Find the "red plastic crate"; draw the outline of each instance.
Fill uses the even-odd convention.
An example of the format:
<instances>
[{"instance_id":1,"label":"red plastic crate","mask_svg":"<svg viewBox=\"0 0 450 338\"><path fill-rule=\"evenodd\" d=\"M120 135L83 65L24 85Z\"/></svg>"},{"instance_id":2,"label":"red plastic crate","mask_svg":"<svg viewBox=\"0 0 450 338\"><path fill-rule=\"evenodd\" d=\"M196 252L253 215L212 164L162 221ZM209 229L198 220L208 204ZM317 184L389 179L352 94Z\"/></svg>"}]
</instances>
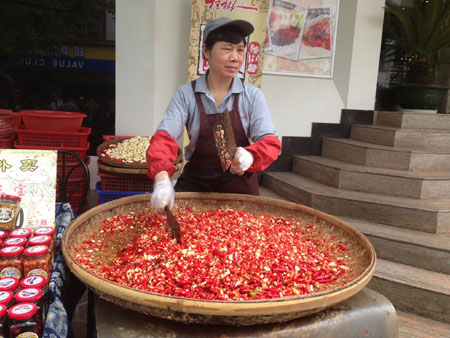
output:
<instances>
[{"instance_id":1,"label":"red plastic crate","mask_svg":"<svg viewBox=\"0 0 450 338\"><path fill-rule=\"evenodd\" d=\"M86 172L84 167L81 163L77 166L78 162L67 162L68 158L66 158L65 169L66 176L68 174L70 170L74 167L76 167L70 174L69 178L72 179L86 179ZM62 176L62 161L58 161L57 166L58 174ZM90 161L90 157L88 156L86 161L84 161L86 165L89 165Z\"/></svg>"},{"instance_id":2,"label":"red plastic crate","mask_svg":"<svg viewBox=\"0 0 450 338\"><path fill-rule=\"evenodd\" d=\"M74 194L81 194L86 183L86 179L84 178L69 178L69 179L66 186L66 196L70 197L69 196L73 193ZM60 189L59 184L59 180L57 180L56 194L59 199L59 191Z\"/></svg>"},{"instance_id":3,"label":"red plastic crate","mask_svg":"<svg viewBox=\"0 0 450 338\"><path fill-rule=\"evenodd\" d=\"M18 137L18 144L23 145L37 146L58 147L85 147L87 143L89 134L91 133L91 128L84 127L79 129L78 132L67 132L32 130L27 129L23 126L19 126L16 130Z\"/></svg>"},{"instance_id":4,"label":"red plastic crate","mask_svg":"<svg viewBox=\"0 0 450 338\"><path fill-rule=\"evenodd\" d=\"M104 172L99 169L98 174L101 180L101 185L103 189L107 191L138 192L153 192L153 184L151 180L145 175L119 175L109 174Z\"/></svg>"},{"instance_id":5,"label":"red plastic crate","mask_svg":"<svg viewBox=\"0 0 450 338\"><path fill-rule=\"evenodd\" d=\"M24 125L27 129L34 130L57 131L76 132L81 128L82 122L87 115L83 113L75 112L56 111L46 110L24 110L20 112L22 116Z\"/></svg>"},{"instance_id":6,"label":"red plastic crate","mask_svg":"<svg viewBox=\"0 0 450 338\"><path fill-rule=\"evenodd\" d=\"M70 198L68 201L75 212L79 213L87 210L87 197L89 194L89 190L87 191L86 200L84 204L83 209L79 210L83 196L81 193L74 193ZM59 200L59 197L56 199Z\"/></svg>"},{"instance_id":7,"label":"red plastic crate","mask_svg":"<svg viewBox=\"0 0 450 338\"><path fill-rule=\"evenodd\" d=\"M7 138L1 138L0 141L0 148L2 149L6 149L13 148L14 138L15 140L15 135L13 135Z\"/></svg>"},{"instance_id":8,"label":"red plastic crate","mask_svg":"<svg viewBox=\"0 0 450 338\"><path fill-rule=\"evenodd\" d=\"M14 143L14 148L19 149L26 149L47 150L66 150L71 151L75 153L81 157L85 162L86 160L86 153L90 146L89 141L86 146L87 147L79 147L81 148L73 147L54 147L38 146L22 145L18 144L16 139ZM78 159L75 158L70 156L66 156L66 163L74 163L72 162L78 163ZM60 152L58 155L58 161L61 162L62 160L62 156L63 156Z\"/></svg>"},{"instance_id":9,"label":"red plastic crate","mask_svg":"<svg viewBox=\"0 0 450 338\"><path fill-rule=\"evenodd\" d=\"M14 112L10 110L0 109L0 138L3 139L11 136L15 134L15 130L18 125L20 125L22 117L20 113Z\"/></svg>"}]
</instances>

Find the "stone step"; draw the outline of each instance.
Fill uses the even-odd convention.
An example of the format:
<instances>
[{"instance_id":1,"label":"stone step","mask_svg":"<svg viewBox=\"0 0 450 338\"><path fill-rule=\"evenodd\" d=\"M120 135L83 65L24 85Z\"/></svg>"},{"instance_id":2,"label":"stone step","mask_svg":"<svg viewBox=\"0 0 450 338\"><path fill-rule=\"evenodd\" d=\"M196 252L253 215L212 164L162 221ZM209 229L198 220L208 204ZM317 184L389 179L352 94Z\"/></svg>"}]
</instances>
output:
<instances>
[{"instance_id":1,"label":"stone step","mask_svg":"<svg viewBox=\"0 0 450 338\"><path fill-rule=\"evenodd\" d=\"M410 112L376 111L374 115L374 123L375 125L409 129L423 129L426 125L426 129L443 130L450 131L450 114L434 114L418 112Z\"/></svg>"},{"instance_id":2,"label":"stone step","mask_svg":"<svg viewBox=\"0 0 450 338\"><path fill-rule=\"evenodd\" d=\"M350 139L338 138L324 138L322 148L322 156L350 163L368 166L392 169L406 170L437 171L446 171L450 170L450 149L417 150L413 148L395 147L390 147L363 142Z\"/></svg>"},{"instance_id":3,"label":"stone step","mask_svg":"<svg viewBox=\"0 0 450 338\"><path fill-rule=\"evenodd\" d=\"M320 156L294 156L293 161L293 172L313 179L336 188L357 191L397 196L420 199L437 199L450 198L450 172L446 171L410 171L370 167L344 162Z\"/></svg>"},{"instance_id":4,"label":"stone step","mask_svg":"<svg viewBox=\"0 0 450 338\"><path fill-rule=\"evenodd\" d=\"M291 172L268 172L263 175L263 185L288 199L334 215L344 216L376 222L414 230L432 233L450 233L450 200L446 199L420 200L337 189Z\"/></svg>"},{"instance_id":5,"label":"stone step","mask_svg":"<svg viewBox=\"0 0 450 338\"><path fill-rule=\"evenodd\" d=\"M397 338L425 338L423 337L432 338L450 338L450 324L437 321L433 320L420 316L397 310L396 312L397 316L398 324L398 334Z\"/></svg>"},{"instance_id":6,"label":"stone step","mask_svg":"<svg viewBox=\"0 0 450 338\"><path fill-rule=\"evenodd\" d=\"M402 129L384 126L372 125L359 125L355 124L352 125L350 138L355 140L382 145L394 147L411 147L423 149L431 149L434 147L450 147L450 132L438 130L424 130Z\"/></svg>"},{"instance_id":7,"label":"stone step","mask_svg":"<svg viewBox=\"0 0 450 338\"><path fill-rule=\"evenodd\" d=\"M356 219L341 216L337 216L341 219L349 223L365 235L373 245L379 258L423 269L441 273L450 274L450 234L433 234L417 231Z\"/></svg>"},{"instance_id":8,"label":"stone step","mask_svg":"<svg viewBox=\"0 0 450 338\"><path fill-rule=\"evenodd\" d=\"M386 296L393 304L399 310L420 315L435 320L447 323L450 323L450 276L442 273L434 272L380 259L377 259L377 263L375 273L371 281L369 282L368 287Z\"/></svg>"}]
</instances>

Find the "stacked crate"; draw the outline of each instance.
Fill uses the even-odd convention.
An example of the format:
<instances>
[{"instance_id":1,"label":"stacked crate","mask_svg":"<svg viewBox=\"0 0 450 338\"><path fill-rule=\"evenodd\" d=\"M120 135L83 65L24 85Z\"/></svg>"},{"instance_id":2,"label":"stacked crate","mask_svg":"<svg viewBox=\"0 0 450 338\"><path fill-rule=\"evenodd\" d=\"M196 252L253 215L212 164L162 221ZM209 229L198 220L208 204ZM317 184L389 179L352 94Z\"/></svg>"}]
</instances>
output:
<instances>
[{"instance_id":1,"label":"stacked crate","mask_svg":"<svg viewBox=\"0 0 450 338\"><path fill-rule=\"evenodd\" d=\"M152 181L146 176L146 169L140 168L133 168L132 166L122 167L118 163L116 167L112 161L105 162L105 159L100 156L98 158L98 174L100 181L96 183L96 191L99 197L98 201L100 204L123 197L139 194L151 193L153 189ZM104 135L103 138L106 143L111 140L132 138L134 136L116 136ZM105 143L99 146L99 149L105 146ZM143 167L144 165L138 166Z\"/></svg>"},{"instance_id":2,"label":"stacked crate","mask_svg":"<svg viewBox=\"0 0 450 338\"><path fill-rule=\"evenodd\" d=\"M62 150L67 150L79 155L85 164L89 164L89 158L86 153L89 148L88 135L89 137L92 128L82 127L82 122L86 115L81 113L64 112L56 111L22 111L23 125L16 127L17 139L14 144L14 148L21 149ZM74 210L80 211L79 208L82 200L86 198L83 194L83 187L89 184L85 169L78 159L72 156L65 156L65 162L63 165L63 154L58 152L57 174L57 201L61 201L64 196L60 196L60 185L66 177L66 196L69 200L62 202L69 202Z\"/></svg>"},{"instance_id":3,"label":"stacked crate","mask_svg":"<svg viewBox=\"0 0 450 338\"><path fill-rule=\"evenodd\" d=\"M21 122L21 115L16 112L11 111L13 110L0 109L0 149L5 149L12 148L13 144L16 134L16 128Z\"/></svg>"}]
</instances>

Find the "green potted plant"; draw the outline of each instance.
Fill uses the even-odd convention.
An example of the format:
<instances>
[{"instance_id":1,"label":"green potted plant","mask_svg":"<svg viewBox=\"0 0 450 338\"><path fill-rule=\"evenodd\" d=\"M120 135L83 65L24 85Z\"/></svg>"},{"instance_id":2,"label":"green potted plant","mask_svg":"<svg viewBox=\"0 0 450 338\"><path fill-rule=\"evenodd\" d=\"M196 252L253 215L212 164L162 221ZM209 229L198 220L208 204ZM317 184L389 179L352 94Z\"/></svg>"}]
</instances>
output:
<instances>
[{"instance_id":1,"label":"green potted plant","mask_svg":"<svg viewBox=\"0 0 450 338\"><path fill-rule=\"evenodd\" d=\"M403 84L396 87L397 103L403 108L430 109L438 109L442 107L447 95L448 87L439 85L437 81L439 73L448 65L448 59L442 59L442 51L450 46L450 0L413 0L412 8L396 4L393 0L387 0L385 9L386 13L385 22L385 27L403 53L406 70Z\"/></svg>"}]
</instances>

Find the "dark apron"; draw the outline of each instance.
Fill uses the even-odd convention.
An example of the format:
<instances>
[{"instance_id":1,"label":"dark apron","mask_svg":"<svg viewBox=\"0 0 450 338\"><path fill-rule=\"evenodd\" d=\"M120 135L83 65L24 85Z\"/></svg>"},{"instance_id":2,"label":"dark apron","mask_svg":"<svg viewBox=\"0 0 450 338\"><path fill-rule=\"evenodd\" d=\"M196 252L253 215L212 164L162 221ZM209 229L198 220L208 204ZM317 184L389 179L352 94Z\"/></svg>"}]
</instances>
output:
<instances>
[{"instance_id":1,"label":"dark apron","mask_svg":"<svg viewBox=\"0 0 450 338\"><path fill-rule=\"evenodd\" d=\"M203 104L201 100L200 93L195 93L195 81L191 82L195 95L197 106L200 112L200 129L196 147L189 161L186 165L175 186L175 191L180 192L208 192L231 193L259 195L259 187L256 174L247 172L241 176L227 172L223 172L215 144L212 128L219 114L206 114ZM238 109L239 94L235 94L232 112L231 110L230 116L237 146L244 147L250 145L242 125Z\"/></svg>"}]
</instances>

